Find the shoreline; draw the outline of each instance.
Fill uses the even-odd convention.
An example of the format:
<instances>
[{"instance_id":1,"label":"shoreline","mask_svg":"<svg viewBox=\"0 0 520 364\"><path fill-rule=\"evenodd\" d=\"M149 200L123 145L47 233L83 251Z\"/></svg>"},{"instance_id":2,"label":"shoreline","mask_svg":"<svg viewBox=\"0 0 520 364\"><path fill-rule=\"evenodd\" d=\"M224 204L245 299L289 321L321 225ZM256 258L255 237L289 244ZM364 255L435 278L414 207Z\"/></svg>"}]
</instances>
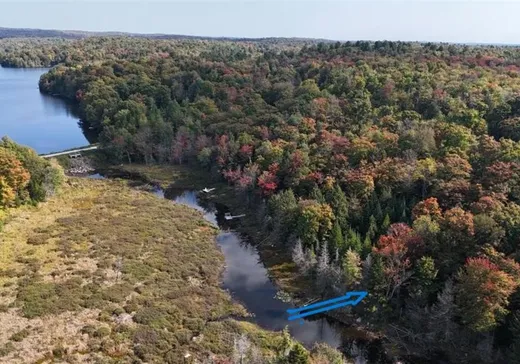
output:
<instances>
[{"instance_id":1,"label":"shoreline","mask_svg":"<svg viewBox=\"0 0 520 364\"><path fill-rule=\"evenodd\" d=\"M96 172L106 173L108 178L119 178L133 180L138 180L165 190L169 188L188 189L200 189L207 187L207 183L212 183L211 187L216 186L221 192L210 197L215 201L226 205L233 213L240 214L250 210L249 206L244 207L243 201L236 195L236 191L232 187L221 181L214 181L212 176L205 176L200 169L189 165L160 165L124 164L120 166L113 166L96 169ZM291 303L297 306L305 304L308 300L313 298L305 288L307 283L295 271L291 261L287 257L287 252L280 248L270 249L263 241L268 240L256 228L257 222L255 217L248 215L236 228L236 232L242 236L255 247L268 272L268 276L279 293L289 294ZM352 316L352 320L345 320L345 312L338 311L324 313L323 316L327 317L344 326L357 338L370 341L383 340L384 336L373 331L365 326L360 326ZM186 180L194 176L194 183ZM173 177L180 175L181 179L177 180Z\"/></svg>"}]
</instances>

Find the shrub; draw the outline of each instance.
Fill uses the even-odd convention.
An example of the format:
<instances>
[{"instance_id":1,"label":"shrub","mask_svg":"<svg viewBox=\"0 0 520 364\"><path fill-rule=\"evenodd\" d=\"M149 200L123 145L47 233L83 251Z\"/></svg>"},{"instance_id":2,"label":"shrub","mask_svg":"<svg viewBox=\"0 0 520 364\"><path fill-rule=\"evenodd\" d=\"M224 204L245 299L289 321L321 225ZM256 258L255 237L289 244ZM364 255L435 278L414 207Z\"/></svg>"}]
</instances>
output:
<instances>
[{"instance_id":1,"label":"shrub","mask_svg":"<svg viewBox=\"0 0 520 364\"><path fill-rule=\"evenodd\" d=\"M30 335L30 334L29 330L25 329L22 330L17 332L10 337L9 340L17 342L21 342L24 339Z\"/></svg>"},{"instance_id":2,"label":"shrub","mask_svg":"<svg viewBox=\"0 0 520 364\"><path fill-rule=\"evenodd\" d=\"M27 244L32 245L42 245L46 244L48 239L47 235L43 234L37 234L30 236L27 240Z\"/></svg>"},{"instance_id":3,"label":"shrub","mask_svg":"<svg viewBox=\"0 0 520 364\"><path fill-rule=\"evenodd\" d=\"M99 328L93 333L94 338L95 337L100 338L105 337L110 335L111 331L109 327L103 326Z\"/></svg>"},{"instance_id":4,"label":"shrub","mask_svg":"<svg viewBox=\"0 0 520 364\"><path fill-rule=\"evenodd\" d=\"M3 357L9 355L12 351L16 350L15 349L14 345L10 342L7 342L6 344L0 347L0 357Z\"/></svg>"}]
</instances>

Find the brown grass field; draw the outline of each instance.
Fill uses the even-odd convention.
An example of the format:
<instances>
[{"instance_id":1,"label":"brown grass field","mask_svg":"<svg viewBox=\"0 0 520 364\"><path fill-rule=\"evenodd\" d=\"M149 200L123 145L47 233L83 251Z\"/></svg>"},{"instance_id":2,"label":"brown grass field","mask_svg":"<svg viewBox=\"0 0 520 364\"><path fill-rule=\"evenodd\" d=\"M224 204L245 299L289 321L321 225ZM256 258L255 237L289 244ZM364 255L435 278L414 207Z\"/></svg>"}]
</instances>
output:
<instances>
[{"instance_id":1,"label":"brown grass field","mask_svg":"<svg viewBox=\"0 0 520 364\"><path fill-rule=\"evenodd\" d=\"M225 259L213 241L217 230L202 219L200 212L157 198L152 194L132 189L123 181L70 178L58 196L36 207L26 206L9 211L0 240L0 363L175 363L220 362L233 356L233 341L244 333L263 358L273 357L284 345L283 334L266 331L239 319L246 316L245 309L232 301L228 293L218 286ZM314 354L315 362L329 362L322 350Z\"/></svg>"}]
</instances>

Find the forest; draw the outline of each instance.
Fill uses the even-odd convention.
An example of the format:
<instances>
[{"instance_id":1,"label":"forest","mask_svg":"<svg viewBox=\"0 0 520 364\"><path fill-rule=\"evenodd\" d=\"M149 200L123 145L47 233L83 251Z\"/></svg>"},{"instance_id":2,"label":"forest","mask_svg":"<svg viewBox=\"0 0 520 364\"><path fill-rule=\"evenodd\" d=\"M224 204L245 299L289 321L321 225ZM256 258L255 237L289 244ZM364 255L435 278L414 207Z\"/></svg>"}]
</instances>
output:
<instances>
[{"instance_id":1,"label":"forest","mask_svg":"<svg viewBox=\"0 0 520 364\"><path fill-rule=\"evenodd\" d=\"M93 131L115 163L176 164L195 163L235 185L237 193L250 197L259 196L266 202L262 222L272 242L289 252L302 277L312 279L314 292L326 298L352 290L367 290L370 296L355 309L404 354L457 363L491 363L518 362L520 357L520 81L520 48L511 47L392 42L246 42L191 40L169 40L96 37L72 41L38 40L42 45L26 47L29 40L12 39L0 42L0 64L13 66L58 65L41 77L39 90L78 103L83 126Z\"/></svg>"}]
</instances>

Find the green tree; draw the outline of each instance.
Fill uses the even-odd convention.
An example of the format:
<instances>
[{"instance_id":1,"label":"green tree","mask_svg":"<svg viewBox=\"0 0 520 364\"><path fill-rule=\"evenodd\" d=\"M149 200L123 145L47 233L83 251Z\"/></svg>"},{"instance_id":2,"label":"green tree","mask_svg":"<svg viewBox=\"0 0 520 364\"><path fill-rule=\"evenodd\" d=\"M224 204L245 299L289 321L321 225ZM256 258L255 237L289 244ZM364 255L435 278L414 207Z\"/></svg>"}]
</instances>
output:
<instances>
[{"instance_id":1,"label":"green tree","mask_svg":"<svg viewBox=\"0 0 520 364\"><path fill-rule=\"evenodd\" d=\"M364 239L361 253L361 257L365 258L366 257L369 255L372 250L372 241L367 234Z\"/></svg>"},{"instance_id":2,"label":"green tree","mask_svg":"<svg viewBox=\"0 0 520 364\"><path fill-rule=\"evenodd\" d=\"M345 245L348 249L352 249L354 251L359 254L361 252L362 248L362 243L360 234L352 228L348 228L345 240Z\"/></svg>"},{"instance_id":3,"label":"green tree","mask_svg":"<svg viewBox=\"0 0 520 364\"><path fill-rule=\"evenodd\" d=\"M333 226L334 216L332 210L328 204L321 204L314 200L302 200L299 204L299 214L297 222L297 231L302 240L307 247L315 247L316 243L327 237Z\"/></svg>"},{"instance_id":4,"label":"green tree","mask_svg":"<svg viewBox=\"0 0 520 364\"><path fill-rule=\"evenodd\" d=\"M268 206L268 212L272 222L275 234L276 234L283 240L291 233L295 231L298 215L298 203L292 189L287 189L276 194L269 199Z\"/></svg>"},{"instance_id":5,"label":"green tree","mask_svg":"<svg viewBox=\"0 0 520 364\"><path fill-rule=\"evenodd\" d=\"M433 259L427 256L424 256L419 259L414 268L414 272L413 281L412 285L411 290L413 297L422 303L427 303L429 297L434 291L434 286L435 280L437 276L438 271L435 267L435 263Z\"/></svg>"},{"instance_id":6,"label":"green tree","mask_svg":"<svg viewBox=\"0 0 520 364\"><path fill-rule=\"evenodd\" d=\"M376 219L372 214L369 219L369 225L366 237L370 240L371 239L377 238L378 228Z\"/></svg>"},{"instance_id":7,"label":"green tree","mask_svg":"<svg viewBox=\"0 0 520 364\"><path fill-rule=\"evenodd\" d=\"M319 187L315 185L311 192L310 196L310 200L311 199L315 200L320 203L324 203L326 202L324 197Z\"/></svg>"},{"instance_id":8,"label":"green tree","mask_svg":"<svg viewBox=\"0 0 520 364\"><path fill-rule=\"evenodd\" d=\"M309 354L303 346L299 343L295 343L290 351L288 356L287 359L287 363L294 364L308 364L310 363L310 359Z\"/></svg>"},{"instance_id":9,"label":"green tree","mask_svg":"<svg viewBox=\"0 0 520 364\"><path fill-rule=\"evenodd\" d=\"M332 254L335 254L336 250L340 251L340 252L344 251L345 247L345 243L342 231L340 226L337 220L336 220L333 225L329 240L329 248Z\"/></svg>"},{"instance_id":10,"label":"green tree","mask_svg":"<svg viewBox=\"0 0 520 364\"><path fill-rule=\"evenodd\" d=\"M332 208L335 216L342 230L345 231L348 227L348 214L349 216L348 207L348 203L345 194L339 185L340 184L335 184L333 188L329 191L327 191L327 201Z\"/></svg>"}]
</instances>

